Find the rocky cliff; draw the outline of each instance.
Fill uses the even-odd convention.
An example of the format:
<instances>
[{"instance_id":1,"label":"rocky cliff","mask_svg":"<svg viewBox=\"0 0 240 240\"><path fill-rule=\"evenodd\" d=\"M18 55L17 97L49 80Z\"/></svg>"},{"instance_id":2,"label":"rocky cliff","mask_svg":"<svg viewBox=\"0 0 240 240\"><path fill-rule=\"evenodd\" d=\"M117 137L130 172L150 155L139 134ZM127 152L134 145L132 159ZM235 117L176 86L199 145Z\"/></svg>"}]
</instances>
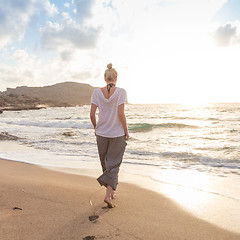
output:
<instances>
[{"instance_id":1,"label":"rocky cliff","mask_svg":"<svg viewBox=\"0 0 240 240\"><path fill-rule=\"evenodd\" d=\"M86 104L90 104L91 96L92 93L95 88L87 84L78 83L74 82L64 82L53 85L41 87L29 87L25 86L14 88L7 88L7 90L3 92L0 92L0 110L13 110L34 109L38 109L44 107L65 107L81 105Z\"/></svg>"}]
</instances>

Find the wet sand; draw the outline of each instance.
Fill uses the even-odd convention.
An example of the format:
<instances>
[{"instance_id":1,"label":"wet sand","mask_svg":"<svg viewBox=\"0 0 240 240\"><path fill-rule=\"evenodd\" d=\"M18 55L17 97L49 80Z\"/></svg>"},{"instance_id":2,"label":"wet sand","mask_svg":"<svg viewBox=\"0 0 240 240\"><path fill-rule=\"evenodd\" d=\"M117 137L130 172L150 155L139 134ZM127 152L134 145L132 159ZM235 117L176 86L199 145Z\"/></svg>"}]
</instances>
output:
<instances>
[{"instance_id":1,"label":"wet sand","mask_svg":"<svg viewBox=\"0 0 240 240\"><path fill-rule=\"evenodd\" d=\"M168 239L209 240L214 239L223 240L236 240L240 239L240 235L220 228L193 216L182 209L175 203L166 197L155 192L140 188L134 185L123 183L118 184L117 197L114 201L116 207L112 209L107 208L103 200L105 190L104 187L100 187L94 178L57 172L45 169L35 165L11 161L0 160L0 240L61 240L71 239L75 240L84 239L124 239L128 240L135 239L152 239L161 240Z\"/></svg>"}]
</instances>

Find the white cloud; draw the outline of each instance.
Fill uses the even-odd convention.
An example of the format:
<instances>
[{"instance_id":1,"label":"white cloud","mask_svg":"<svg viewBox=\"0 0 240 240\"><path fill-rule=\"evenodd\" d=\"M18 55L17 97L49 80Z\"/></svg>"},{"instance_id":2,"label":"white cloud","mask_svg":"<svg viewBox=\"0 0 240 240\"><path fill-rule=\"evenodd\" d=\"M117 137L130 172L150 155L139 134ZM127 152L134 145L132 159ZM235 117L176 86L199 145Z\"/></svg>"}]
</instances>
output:
<instances>
[{"instance_id":1,"label":"white cloud","mask_svg":"<svg viewBox=\"0 0 240 240\"><path fill-rule=\"evenodd\" d=\"M73 52L68 50L64 51L63 50L60 54L62 60L68 62L70 62L73 58Z\"/></svg>"},{"instance_id":2,"label":"white cloud","mask_svg":"<svg viewBox=\"0 0 240 240\"><path fill-rule=\"evenodd\" d=\"M61 14L65 22L66 21L70 23L72 22L72 19L69 13L67 12L62 12L62 14Z\"/></svg>"},{"instance_id":3,"label":"white cloud","mask_svg":"<svg viewBox=\"0 0 240 240\"><path fill-rule=\"evenodd\" d=\"M47 50L51 50L58 51L65 60L69 59L69 53L67 58L65 53L70 51L74 51L78 49L84 50L87 49L95 48L98 40L101 29L96 23L90 24L86 22L92 15L92 9L96 0L72 0L73 7L77 8L76 9L76 14L72 15L68 12L63 12L54 20L47 22L45 26L40 28L41 38L41 42L43 49ZM69 5L65 3L66 7Z\"/></svg>"},{"instance_id":4,"label":"white cloud","mask_svg":"<svg viewBox=\"0 0 240 240\"><path fill-rule=\"evenodd\" d=\"M73 1L73 3L78 10L77 14L72 17L68 12L59 13L56 7L50 1L46 0L41 1L37 0L27 0L14 5L14 0L9 0L6 5L0 4L0 21L1 25L0 32L0 40L1 46L5 46L10 43L23 39L26 30L33 16L42 13L53 16L52 21L48 21L45 26L40 28L42 48L56 52L50 54L48 59L48 52L41 52L41 59L39 59L28 51L27 45L25 50L20 49L11 51L10 47L5 49L6 54L1 53L0 58L0 90L5 90L6 87L14 87L22 85L35 86L51 84L66 81L84 81L95 77L99 74L95 60L97 58L94 51L100 32L100 28L85 24L85 18L91 17L91 8L94 1ZM81 6L86 6L86 10L81 10Z\"/></svg>"},{"instance_id":5,"label":"white cloud","mask_svg":"<svg viewBox=\"0 0 240 240\"><path fill-rule=\"evenodd\" d=\"M40 30L42 38L42 45L44 49L51 50L63 51L63 50L71 48L82 49L87 49L95 47L99 33L100 30L89 27L85 27L75 22L72 22L69 24L66 23L64 24L53 23L49 21L47 25Z\"/></svg>"},{"instance_id":6,"label":"white cloud","mask_svg":"<svg viewBox=\"0 0 240 240\"><path fill-rule=\"evenodd\" d=\"M62 52L60 55L50 59L39 60L37 57L21 49L17 49L12 52L8 52L8 56L10 56L7 63L0 63L0 91L5 91L7 87L14 87L26 85L29 86L40 86L51 85L60 82L70 81L81 82L86 82L99 76L97 57L92 53L88 51L83 52L79 51L74 52L70 51Z\"/></svg>"},{"instance_id":7,"label":"white cloud","mask_svg":"<svg viewBox=\"0 0 240 240\"><path fill-rule=\"evenodd\" d=\"M65 4L64 2L64 7L69 8L70 8L70 3L66 2Z\"/></svg>"},{"instance_id":8,"label":"white cloud","mask_svg":"<svg viewBox=\"0 0 240 240\"><path fill-rule=\"evenodd\" d=\"M43 0L39 1L35 0L35 1L40 8L40 10L42 6L43 8L48 15L53 16L59 13L58 10L55 5L48 0Z\"/></svg>"},{"instance_id":9,"label":"white cloud","mask_svg":"<svg viewBox=\"0 0 240 240\"><path fill-rule=\"evenodd\" d=\"M96 1L97 0L73 0L72 2L76 9L77 13L78 20L81 22L88 18L92 16L92 8L94 5Z\"/></svg>"},{"instance_id":10,"label":"white cloud","mask_svg":"<svg viewBox=\"0 0 240 240\"><path fill-rule=\"evenodd\" d=\"M25 51L21 49L17 49L19 50L16 50L12 53L10 58L8 64L0 63L0 70L1 74L0 83L0 90L5 90L7 86L8 87L15 87L21 85L30 85L32 86L36 84L36 69L39 69L40 64L39 60L37 60L35 56L29 54Z\"/></svg>"},{"instance_id":11,"label":"white cloud","mask_svg":"<svg viewBox=\"0 0 240 240\"><path fill-rule=\"evenodd\" d=\"M57 9L56 9L55 5L50 3L49 0L41 0L43 1L31 0L20 1L10 0L6 1L4 0L0 0L0 27L1 25L0 32L0 47L6 46L6 45L16 41L22 40L32 17L36 14L40 13L40 11L44 11L47 15L48 14L52 16L57 13Z\"/></svg>"},{"instance_id":12,"label":"white cloud","mask_svg":"<svg viewBox=\"0 0 240 240\"><path fill-rule=\"evenodd\" d=\"M14 60L17 62L25 62L29 57L28 53L25 51L21 49L19 49L15 51L12 56L13 57L13 61Z\"/></svg>"},{"instance_id":13,"label":"white cloud","mask_svg":"<svg viewBox=\"0 0 240 240\"><path fill-rule=\"evenodd\" d=\"M226 47L227 46L237 45L240 44L240 24L239 22L231 23L232 22L228 23L223 26L218 27L214 33L212 34L215 41L218 46Z\"/></svg>"}]
</instances>

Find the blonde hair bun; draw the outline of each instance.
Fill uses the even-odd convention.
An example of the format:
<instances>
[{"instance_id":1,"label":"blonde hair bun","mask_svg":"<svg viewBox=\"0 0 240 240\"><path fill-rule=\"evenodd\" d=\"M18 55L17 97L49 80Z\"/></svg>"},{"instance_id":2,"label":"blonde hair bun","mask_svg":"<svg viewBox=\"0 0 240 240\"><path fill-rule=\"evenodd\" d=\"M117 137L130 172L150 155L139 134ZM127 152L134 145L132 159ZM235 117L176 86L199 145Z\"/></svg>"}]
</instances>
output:
<instances>
[{"instance_id":1,"label":"blonde hair bun","mask_svg":"<svg viewBox=\"0 0 240 240\"><path fill-rule=\"evenodd\" d=\"M109 63L107 66L108 69L112 69L112 63Z\"/></svg>"},{"instance_id":2,"label":"blonde hair bun","mask_svg":"<svg viewBox=\"0 0 240 240\"><path fill-rule=\"evenodd\" d=\"M117 69L112 68L112 63L110 63L107 65L107 69L105 71L104 75L104 79L109 82L112 82L116 80L118 75L117 71L115 70Z\"/></svg>"}]
</instances>

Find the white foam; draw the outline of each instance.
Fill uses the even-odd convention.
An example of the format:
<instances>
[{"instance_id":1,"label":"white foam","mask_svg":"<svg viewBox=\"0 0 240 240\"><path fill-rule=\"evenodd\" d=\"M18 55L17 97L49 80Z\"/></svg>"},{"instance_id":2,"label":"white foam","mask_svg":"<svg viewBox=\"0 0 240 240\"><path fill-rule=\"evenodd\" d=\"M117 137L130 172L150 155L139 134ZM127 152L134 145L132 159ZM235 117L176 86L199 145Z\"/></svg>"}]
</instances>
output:
<instances>
[{"instance_id":1,"label":"white foam","mask_svg":"<svg viewBox=\"0 0 240 240\"><path fill-rule=\"evenodd\" d=\"M74 121L38 121L20 120L11 121L7 120L3 120L0 122L11 125L15 125L28 126L26 127L33 126L38 127L57 128L70 128L87 129L92 129L92 125L88 122L89 123L85 123Z\"/></svg>"}]
</instances>

